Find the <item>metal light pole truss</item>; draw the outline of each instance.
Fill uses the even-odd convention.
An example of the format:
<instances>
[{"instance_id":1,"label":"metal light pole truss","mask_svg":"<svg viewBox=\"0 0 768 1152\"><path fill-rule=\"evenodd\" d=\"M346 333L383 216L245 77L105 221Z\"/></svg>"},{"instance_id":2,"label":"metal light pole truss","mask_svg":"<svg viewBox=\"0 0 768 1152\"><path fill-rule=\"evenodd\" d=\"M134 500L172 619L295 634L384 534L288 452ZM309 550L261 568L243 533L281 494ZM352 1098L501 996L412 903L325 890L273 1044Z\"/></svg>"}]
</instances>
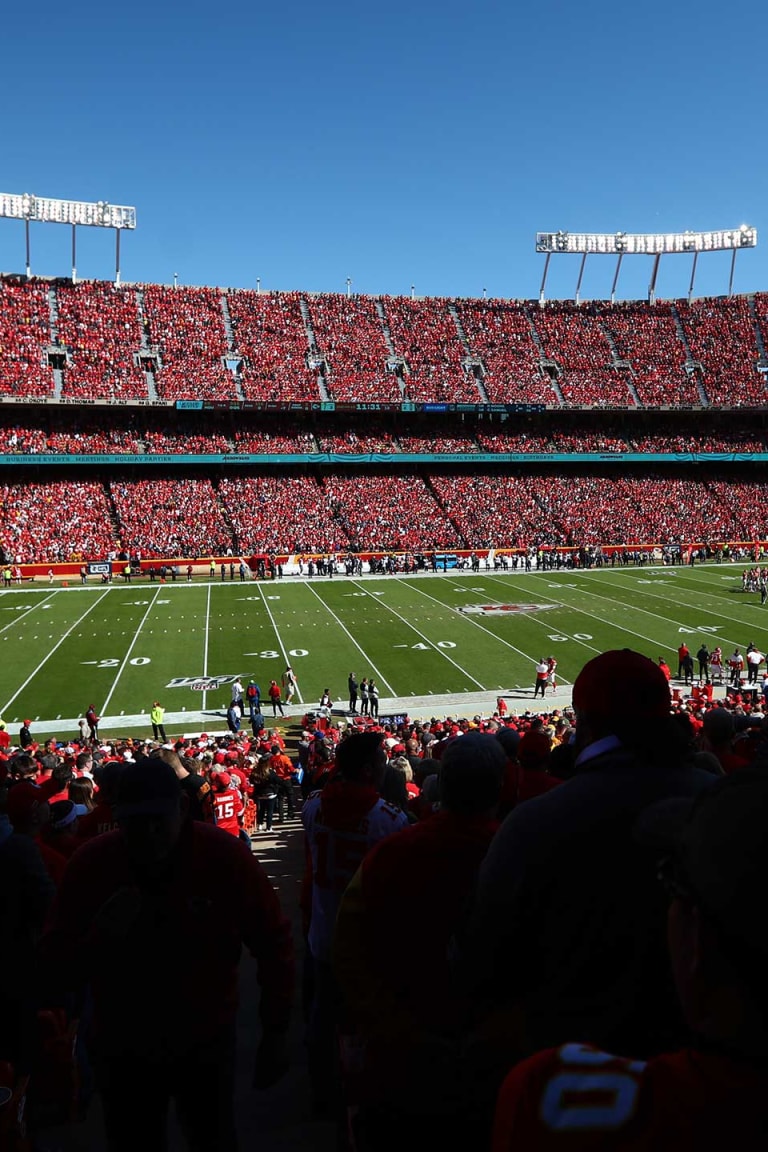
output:
<instances>
[{"instance_id":1,"label":"metal light pole truss","mask_svg":"<svg viewBox=\"0 0 768 1152\"><path fill-rule=\"evenodd\" d=\"M105 201L89 202L61 200L35 196L29 193L19 194L0 193L0 218L24 220L26 243L26 276L31 277L30 226L32 222L72 225L72 281L76 282L76 226L98 227L114 229L116 241L115 270L115 284L120 284L120 239L122 230L134 230L136 226L136 208L110 204Z\"/></svg>"},{"instance_id":2,"label":"metal light pole truss","mask_svg":"<svg viewBox=\"0 0 768 1152\"><path fill-rule=\"evenodd\" d=\"M739 249L757 247L757 229L743 224L738 228L699 232L635 234L622 232L601 234L568 232L540 232L536 234L536 251L546 256L540 291L540 302L544 303L546 282L551 255L582 255L575 297L578 304L587 255L616 256L617 260L611 291L611 303L615 302L615 295L622 261L625 256L645 255L654 258L648 293L649 302L654 303L658 270L662 255L692 254L693 260L688 299L692 298L699 254L727 250L732 251L728 291L728 295L732 296L736 256Z\"/></svg>"}]
</instances>

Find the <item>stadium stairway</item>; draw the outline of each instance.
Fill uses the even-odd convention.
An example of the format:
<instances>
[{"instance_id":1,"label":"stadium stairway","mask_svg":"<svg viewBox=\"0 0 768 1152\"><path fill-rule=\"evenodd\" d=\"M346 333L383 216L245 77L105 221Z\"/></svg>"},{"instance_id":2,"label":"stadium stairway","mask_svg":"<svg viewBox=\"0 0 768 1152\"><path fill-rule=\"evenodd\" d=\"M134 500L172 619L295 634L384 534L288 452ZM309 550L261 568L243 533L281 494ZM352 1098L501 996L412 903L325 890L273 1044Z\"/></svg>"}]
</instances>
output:
<instances>
[{"instance_id":1,"label":"stadium stairway","mask_svg":"<svg viewBox=\"0 0 768 1152\"><path fill-rule=\"evenodd\" d=\"M539 366L543 385L547 380L556 396L558 404L565 405L567 402L559 383L559 377L562 370L560 365L547 355L539 333L535 324L535 318L526 306L524 312L529 324L532 337L539 353Z\"/></svg>"},{"instance_id":2,"label":"stadium stairway","mask_svg":"<svg viewBox=\"0 0 768 1152\"><path fill-rule=\"evenodd\" d=\"M757 313L754 294L750 294L747 298L749 311L752 321L759 354L758 365L758 369L762 371L768 371L768 354L764 340L763 334Z\"/></svg>"},{"instance_id":3,"label":"stadium stairway","mask_svg":"<svg viewBox=\"0 0 768 1152\"><path fill-rule=\"evenodd\" d=\"M703 376L703 367L700 361L696 360L692 353L682 319L676 306L672 304L671 310L678 336L684 348L686 358L685 371L696 384L702 406L709 407L710 401L706 391Z\"/></svg>"},{"instance_id":4,"label":"stadium stairway","mask_svg":"<svg viewBox=\"0 0 768 1152\"><path fill-rule=\"evenodd\" d=\"M462 365L467 375L472 377L477 388L480 398L480 402L485 404L491 401L484 384L485 368L481 358L472 351L457 310L455 304L449 302L448 311L455 324L459 338L464 350L464 356L462 360Z\"/></svg>"},{"instance_id":5,"label":"stadium stairway","mask_svg":"<svg viewBox=\"0 0 768 1152\"><path fill-rule=\"evenodd\" d=\"M597 325L604 335L611 349L612 367L618 371L623 373L628 393L634 406L642 406L634 381L634 372L630 361L621 357L612 332L607 323L602 320L598 320Z\"/></svg>"},{"instance_id":6,"label":"stadium stairway","mask_svg":"<svg viewBox=\"0 0 768 1152\"><path fill-rule=\"evenodd\" d=\"M227 343L227 353L225 357L225 365L232 375L236 398L240 401L245 400L245 394L242 385L241 369L242 359L236 348L233 327L226 293L220 293L220 300L223 322Z\"/></svg>"}]
</instances>

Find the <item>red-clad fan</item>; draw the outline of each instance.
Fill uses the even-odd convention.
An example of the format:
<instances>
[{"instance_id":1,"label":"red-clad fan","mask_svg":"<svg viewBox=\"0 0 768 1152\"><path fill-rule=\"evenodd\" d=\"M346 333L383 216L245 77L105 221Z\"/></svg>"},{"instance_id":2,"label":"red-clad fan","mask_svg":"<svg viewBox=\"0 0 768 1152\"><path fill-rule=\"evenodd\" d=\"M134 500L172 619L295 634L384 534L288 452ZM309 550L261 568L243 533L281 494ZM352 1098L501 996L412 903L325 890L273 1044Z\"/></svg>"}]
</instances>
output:
<instances>
[{"instance_id":1,"label":"red-clad fan","mask_svg":"<svg viewBox=\"0 0 768 1152\"><path fill-rule=\"evenodd\" d=\"M211 825L185 818L188 802L172 767L156 757L127 765L119 782L115 812L120 830L96 837L82 846L69 863L41 947L41 982L52 1005L70 1004L89 984L93 1007L92 1050L106 1126L105 1146L114 1151L165 1147L168 1105L173 1098L184 1138L190 1148L229 1149L237 1145L233 1107L236 1050L237 972L243 944L257 960L262 991L260 1009L263 1032L254 1068L254 1087L270 1086L286 1072L287 1064L286 1034L292 997L293 959L289 928L269 879L245 845Z\"/></svg>"},{"instance_id":2,"label":"red-clad fan","mask_svg":"<svg viewBox=\"0 0 768 1152\"><path fill-rule=\"evenodd\" d=\"M744 1152L765 1150L768 1127L768 1071L765 1054L768 1043L768 997L764 976L768 960L768 920L761 914L768 880L768 765L764 762L720 780L696 801L670 800L655 806L643 816L637 833L661 858L659 874L670 899L667 936L678 997L694 1039L688 1047L644 1060L622 1058L576 1042L542 1052L516 1066L502 1086L496 1112L493 1152L624 1152L737 1149Z\"/></svg>"},{"instance_id":3,"label":"red-clad fan","mask_svg":"<svg viewBox=\"0 0 768 1152\"><path fill-rule=\"evenodd\" d=\"M113 810L113 805L119 781L125 762L110 761L94 769L94 775L98 790L95 797L95 804L92 810L78 820L78 836L84 840L114 830L117 826Z\"/></svg>"},{"instance_id":4,"label":"red-clad fan","mask_svg":"<svg viewBox=\"0 0 768 1152\"><path fill-rule=\"evenodd\" d=\"M7 731L6 726L4 721L0 721L0 751L6 751L11 745L11 739L10 735Z\"/></svg>"},{"instance_id":5,"label":"red-clad fan","mask_svg":"<svg viewBox=\"0 0 768 1152\"><path fill-rule=\"evenodd\" d=\"M213 773L211 781L216 812L216 825L235 836L239 836L244 807L243 798L240 792L234 785L230 773L218 771Z\"/></svg>"},{"instance_id":6,"label":"red-clad fan","mask_svg":"<svg viewBox=\"0 0 768 1152\"><path fill-rule=\"evenodd\" d=\"M16 784L9 790L6 805L7 814L14 831L19 834L28 836L35 840L50 880L58 888L67 864L67 856L53 847L39 834L50 819L50 807L40 788L28 780Z\"/></svg>"}]
</instances>

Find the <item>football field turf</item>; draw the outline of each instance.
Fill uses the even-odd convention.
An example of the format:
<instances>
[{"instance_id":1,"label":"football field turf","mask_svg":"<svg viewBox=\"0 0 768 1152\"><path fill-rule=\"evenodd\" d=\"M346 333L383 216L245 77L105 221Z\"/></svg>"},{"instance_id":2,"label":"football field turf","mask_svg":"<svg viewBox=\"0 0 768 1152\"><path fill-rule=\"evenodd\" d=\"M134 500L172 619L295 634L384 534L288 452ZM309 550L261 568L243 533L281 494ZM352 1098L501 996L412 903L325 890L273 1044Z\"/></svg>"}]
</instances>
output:
<instances>
[{"instance_id":1,"label":"football field turf","mask_svg":"<svg viewBox=\"0 0 768 1152\"><path fill-rule=\"evenodd\" d=\"M435 712L492 711L497 695L511 693L510 708L522 708L534 681L534 664L544 655L558 658L558 678L566 689L586 661L606 648L630 646L653 658L664 655L676 673L676 650L683 637L694 654L703 639L728 651L752 641L765 652L768 645L768 608L761 609L758 594L741 592L740 566L714 564L692 568L636 568L524 573L449 573L426 576L301 579L288 577L273 583L140 583L87 587L16 588L0 592L0 713L14 736L23 717L37 721L36 733L48 731L65 738L76 734L76 721L92 703L102 718L102 733L150 734L148 711L156 698L164 705L169 733L222 727L232 679L254 677L263 691L291 663L300 688L290 712L295 715L316 704L326 686L337 703L345 705L348 672L375 679L380 689L382 713L404 712L417 701L435 704Z\"/></svg>"}]
</instances>

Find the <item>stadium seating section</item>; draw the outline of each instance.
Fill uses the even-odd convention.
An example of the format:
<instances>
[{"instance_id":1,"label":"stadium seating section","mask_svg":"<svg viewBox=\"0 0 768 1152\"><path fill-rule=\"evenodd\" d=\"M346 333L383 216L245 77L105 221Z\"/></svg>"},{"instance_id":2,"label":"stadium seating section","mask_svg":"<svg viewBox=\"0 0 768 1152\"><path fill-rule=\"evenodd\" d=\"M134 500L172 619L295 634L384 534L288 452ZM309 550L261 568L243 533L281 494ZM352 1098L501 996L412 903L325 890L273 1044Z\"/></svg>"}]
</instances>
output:
<instances>
[{"instance_id":1,"label":"stadium seating section","mask_svg":"<svg viewBox=\"0 0 768 1152\"><path fill-rule=\"evenodd\" d=\"M765 384L768 295L679 301L576 304L351 296L29 280L0 276L0 397L15 402L0 406L0 450L10 463L14 456L116 454L127 458L98 480L58 467L45 482L25 461L0 498L0 537L6 558L23 562L102 558L127 550L148 556L415 550L652 542L750 540L763 537L768 485L759 466L747 475L737 456L768 451ZM357 470L320 461L312 469L240 467L234 460L214 474L156 465L145 476L127 459L135 455L388 455L393 462ZM547 405L547 411L462 413L241 410L232 401L275 403L330 400L363 404L442 403ZM640 463L611 468L613 453L711 453L737 457L731 464L716 462L651 471ZM521 466L472 461L479 454L600 454L606 465ZM131 400L224 400L225 407L204 413L130 404ZM397 456L439 453L467 458L471 467L401 462ZM128 401L119 407L94 407L93 401Z\"/></svg>"},{"instance_id":2,"label":"stadium seating section","mask_svg":"<svg viewBox=\"0 0 768 1152\"><path fill-rule=\"evenodd\" d=\"M377 472L317 477L283 474L212 479L184 476L114 479L107 483L75 480L5 484L0 491L0 543L7 559L24 563L106 558L124 549L145 556L202 557L231 551L236 555L362 551L412 551L463 548L557 546L743 541L764 539L764 510L768 496L768 480L733 479L723 474L685 478L668 472L625 475L580 470L566 476L547 471L449 474L433 471L393 475Z\"/></svg>"},{"instance_id":3,"label":"stadium seating section","mask_svg":"<svg viewBox=\"0 0 768 1152\"><path fill-rule=\"evenodd\" d=\"M534 302L268 293L152 285L119 288L100 283L0 279L0 395L38 397L59 394L66 399L208 399L215 400L380 402L542 403L555 407L639 408L763 406L768 396L761 357L768 332L768 296L679 301L602 303Z\"/></svg>"}]
</instances>

